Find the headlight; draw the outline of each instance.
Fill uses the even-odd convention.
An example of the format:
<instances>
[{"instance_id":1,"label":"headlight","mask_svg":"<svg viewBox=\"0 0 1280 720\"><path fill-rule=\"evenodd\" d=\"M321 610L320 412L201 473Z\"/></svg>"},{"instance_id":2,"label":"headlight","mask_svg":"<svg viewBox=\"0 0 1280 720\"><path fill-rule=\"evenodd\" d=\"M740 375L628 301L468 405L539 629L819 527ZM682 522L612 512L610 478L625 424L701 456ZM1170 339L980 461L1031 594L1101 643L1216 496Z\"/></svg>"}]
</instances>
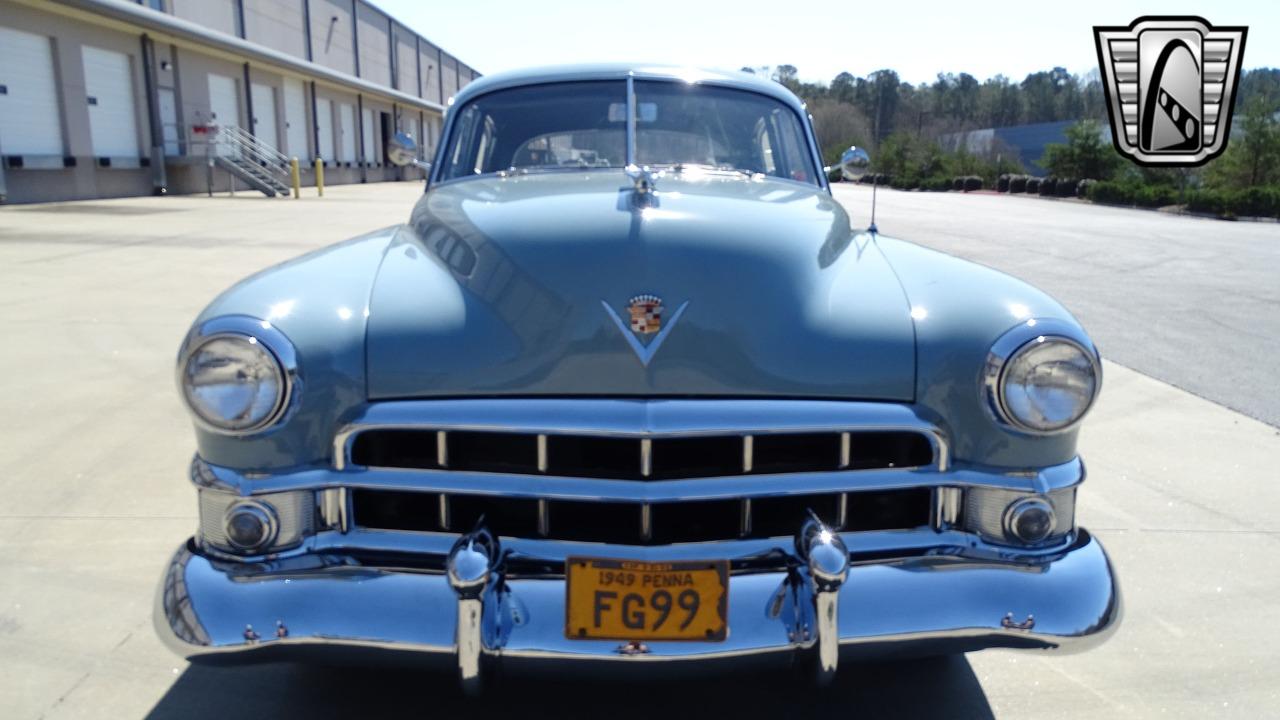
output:
<instances>
[{"instance_id":1,"label":"headlight","mask_svg":"<svg viewBox=\"0 0 1280 720\"><path fill-rule=\"evenodd\" d=\"M1004 336L993 349L987 365L988 399L999 419L1020 430L1035 434L1049 434L1067 430L1080 421L1092 405L1101 384L1101 371L1096 354L1086 339L1078 340L1066 335L1055 334L1049 329L1029 323Z\"/></svg>"},{"instance_id":2,"label":"headlight","mask_svg":"<svg viewBox=\"0 0 1280 720\"><path fill-rule=\"evenodd\" d=\"M293 351L287 340L267 323L246 318L224 318L210 322L193 332L179 358L179 384L185 400L199 424L209 430L225 434L240 435L263 429L278 420L287 409L292 389ZM282 353L289 362L282 362Z\"/></svg>"}]
</instances>

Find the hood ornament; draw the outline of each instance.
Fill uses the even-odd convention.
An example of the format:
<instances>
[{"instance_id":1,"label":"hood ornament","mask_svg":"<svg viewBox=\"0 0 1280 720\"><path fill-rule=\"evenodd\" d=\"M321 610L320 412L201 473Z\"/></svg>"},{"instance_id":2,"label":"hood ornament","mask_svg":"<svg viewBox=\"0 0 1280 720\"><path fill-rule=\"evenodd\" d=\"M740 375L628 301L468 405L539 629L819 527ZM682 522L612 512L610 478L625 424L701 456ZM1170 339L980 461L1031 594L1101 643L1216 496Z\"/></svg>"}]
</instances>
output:
<instances>
[{"instance_id":1,"label":"hood ornament","mask_svg":"<svg viewBox=\"0 0 1280 720\"><path fill-rule=\"evenodd\" d=\"M660 173L655 173L647 166L638 166L634 164L626 165L625 172L633 184L632 193L632 204L638 209L658 206L655 183Z\"/></svg>"},{"instance_id":2,"label":"hood ornament","mask_svg":"<svg viewBox=\"0 0 1280 720\"><path fill-rule=\"evenodd\" d=\"M663 318L665 310L660 297L650 294L641 294L630 299L628 306L629 322L624 322L622 318L607 301L601 301L603 307L641 362L643 366L647 366L689 304L687 300L677 308L664 327ZM641 337L653 336L646 341L641 341Z\"/></svg>"}]
</instances>

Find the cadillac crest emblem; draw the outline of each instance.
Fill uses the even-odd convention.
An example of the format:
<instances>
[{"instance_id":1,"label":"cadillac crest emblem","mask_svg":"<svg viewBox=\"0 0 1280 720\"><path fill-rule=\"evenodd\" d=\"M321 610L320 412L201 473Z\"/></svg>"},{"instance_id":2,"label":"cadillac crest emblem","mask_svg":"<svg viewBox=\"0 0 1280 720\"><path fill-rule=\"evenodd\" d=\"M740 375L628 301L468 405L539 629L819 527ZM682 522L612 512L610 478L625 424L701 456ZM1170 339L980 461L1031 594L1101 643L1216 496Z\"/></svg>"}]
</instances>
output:
<instances>
[{"instance_id":1,"label":"cadillac crest emblem","mask_svg":"<svg viewBox=\"0 0 1280 720\"><path fill-rule=\"evenodd\" d=\"M630 328L633 332L646 335L656 333L661 329L663 308L661 299L654 295L643 294L633 297L629 302Z\"/></svg>"},{"instance_id":2,"label":"cadillac crest emblem","mask_svg":"<svg viewBox=\"0 0 1280 720\"><path fill-rule=\"evenodd\" d=\"M606 301L601 299L601 305L643 366L647 367L688 306L690 301L681 302L664 324L663 317L666 311L659 296L650 294L641 294L630 299L627 306L628 322Z\"/></svg>"}]
</instances>

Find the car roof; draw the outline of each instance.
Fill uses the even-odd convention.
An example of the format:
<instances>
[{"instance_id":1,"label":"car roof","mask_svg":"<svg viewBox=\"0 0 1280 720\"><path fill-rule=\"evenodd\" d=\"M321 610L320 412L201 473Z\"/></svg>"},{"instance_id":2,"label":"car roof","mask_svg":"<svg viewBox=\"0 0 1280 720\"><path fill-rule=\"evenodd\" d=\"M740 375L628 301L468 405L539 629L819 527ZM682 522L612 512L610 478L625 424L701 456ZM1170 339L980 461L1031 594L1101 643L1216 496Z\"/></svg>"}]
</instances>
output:
<instances>
[{"instance_id":1,"label":"car roof","mask_svg":"<svg viewBox=\"0 0 1280 720\"><path fill-rule=\"evenodd\" d=\"M713 70L674 65L619 63L603 63L536 67L502 72L484 76L467 85L450 100L451 105L464 102L478 95L499 89L544 83L601 80L623 80L630 75L638 79L703 83L752 91L767 95L786 103L802 113L806 113L804 103L781 83L743 71Z\"/></svg>"}]
</instances>

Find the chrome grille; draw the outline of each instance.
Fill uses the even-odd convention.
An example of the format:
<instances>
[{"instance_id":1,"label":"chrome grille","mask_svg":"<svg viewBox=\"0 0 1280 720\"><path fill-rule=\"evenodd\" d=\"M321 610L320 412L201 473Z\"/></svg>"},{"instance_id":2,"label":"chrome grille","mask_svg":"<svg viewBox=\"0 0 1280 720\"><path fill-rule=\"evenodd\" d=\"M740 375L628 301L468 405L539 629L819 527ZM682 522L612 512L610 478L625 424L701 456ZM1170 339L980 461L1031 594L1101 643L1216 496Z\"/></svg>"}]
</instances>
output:
<instances>
[{"instance_id":1,"label":"chrome grille","mask_svg":"<svg viewBox=\"0 0 1280 720\"><path fill-rule=\"evenodd\" d=\"M838 529L848 531L905 530L928 526L931 518L932 488L916 487L903 489L651 503L548 499L395 490L353 489L350 496L355 526L370 529L428 532L466 532L482 518L491 530L501 536L634 545L656 545L737 539L793 536L810 509Z\"/></svg>"},{"instance_id":2,"label":"chrome grille","mask_svg":"<svg viewBox=\"0 0 1280 720\"><path fill-rule=\"evenodd\" d=\"M925 467L935 462L935 449L926 433L910 430L868 430L745 434L703 434L676 436L625 436L476 431L427 428L372 428L355 433L347 450L351 465L370 467L505 473L509 474L654 481L754 474L769 474Z\"/></svg>"}]
</instances>

